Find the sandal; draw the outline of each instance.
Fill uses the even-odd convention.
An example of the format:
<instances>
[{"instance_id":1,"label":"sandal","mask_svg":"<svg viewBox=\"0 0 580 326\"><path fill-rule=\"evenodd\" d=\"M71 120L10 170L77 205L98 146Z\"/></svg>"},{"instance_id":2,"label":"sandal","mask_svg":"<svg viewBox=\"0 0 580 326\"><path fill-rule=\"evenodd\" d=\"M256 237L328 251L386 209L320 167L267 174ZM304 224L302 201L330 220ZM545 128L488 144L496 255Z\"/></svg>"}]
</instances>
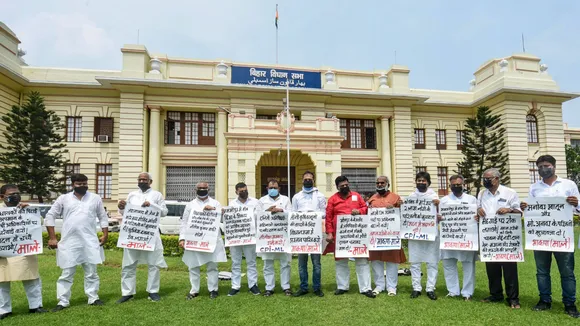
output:
<instances>
[{"instance_id":1,"label":"sandal","mask_svg":"<svg viewBox=\"0 0 580 326\"><path fill-rule=\"evenodd\" d=\"M521 307L520 303L518 302L520 301L515 300L513 301L511 301L510 304L511 309L520 309Z\"/></svg>"}]
</instances>

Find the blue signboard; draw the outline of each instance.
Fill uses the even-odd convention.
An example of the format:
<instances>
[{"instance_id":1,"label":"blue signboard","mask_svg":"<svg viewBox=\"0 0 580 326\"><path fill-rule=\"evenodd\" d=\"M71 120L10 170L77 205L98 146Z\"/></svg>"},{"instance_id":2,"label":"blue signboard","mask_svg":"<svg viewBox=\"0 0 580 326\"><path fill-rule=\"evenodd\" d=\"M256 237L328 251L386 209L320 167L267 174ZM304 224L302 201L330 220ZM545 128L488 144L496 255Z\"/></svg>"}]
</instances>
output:
<instances>
[{"instance_id":1,"label":"blue signboard","mask_svg":"<svg viewBox=\"0 0 580 326\"><path fill-rule=\"evenodd\" d=\"M242 84L260 86L281 86L286 87L286 83L289 82L289 87L306 88L321 88L321 73L319 72L298 71L268 68L251 67L237 66L231 66L232 76L231 82L234 84Z\"/></svg>"}]
</instances>

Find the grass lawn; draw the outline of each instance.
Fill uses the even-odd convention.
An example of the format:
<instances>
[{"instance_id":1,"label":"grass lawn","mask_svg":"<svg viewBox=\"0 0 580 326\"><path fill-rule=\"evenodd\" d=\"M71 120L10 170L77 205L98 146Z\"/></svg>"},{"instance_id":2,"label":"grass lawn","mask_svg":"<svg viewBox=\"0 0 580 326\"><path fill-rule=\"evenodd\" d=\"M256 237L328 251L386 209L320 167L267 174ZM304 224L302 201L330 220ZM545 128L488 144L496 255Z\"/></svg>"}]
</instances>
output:
<instances>
[{"instance_id":1,"label":"grass lawn","mask_svg":"<svg viewBox=\"0 0 580 326\"><path fill-rule=\"evenodd\" d=\"M375 299L369 299L359 294L353 262L351 262L351 291L343 296L334 296L335 282L333 256L322 257L323 289L326 295L322 298L309 295L298 298L284 296L281 292L277 273L277 292L273 297L253 296L247 292L247 284L244 276L241 293L234 297L227 297L230 281L220 281L219 298L210 301L205 280L205 273L202 273L201 296L191 301L186 301L185 296L190 288L187 270L180 257L166 257L169 268L161 274L161 302L154 303L147 300L146 285L146 265L138 268L138 293L133 300L122 305L114 304L120 296L120 267L122 259L122 251L106 251L106 263L98 268L101 281L100 296L106 305L102 307L88 306L83 289L83 272L79 266L75 279L71 301L71 307L61 312L33 315L27 314L28 306L21 282L16 282L12 284L13 316L0 322L9 325L150 325L205 324L228 325L284 324L305 325L317 324L338 325L342 324L353 325L398 324L406 325L429 324L449 324L492 325L496 324L531 325L560 325L580 322L564 314L561 299L560 282L555 262L552 267L554 300L552 311L534 312L529 309L538 301L533 252L526 251L526 262L519 264L520 296L522 309L513 311L504 304L485 304L478 301L489 294L484 263L477 262L477 282L473 302L444 298L447 293L442 269L440 265L436 294L440 297L437 301L431 301L424 294L417 299L410 299L411 285L411 276L399 277L399 294L392 298L383 293ZM39 257L45 307L51 309L56 305L56 281L62 271L55 265L55 251L49 251ZM292 263L292 288L296 289L299 284L297 261L295 257ZM264 291L264 281L262 275L262 261L258 259L260 289ZM229 263L219 265L221 271L229 271ZM576 255L576 271L580 259Z\"/></svg>"}]
</instances>

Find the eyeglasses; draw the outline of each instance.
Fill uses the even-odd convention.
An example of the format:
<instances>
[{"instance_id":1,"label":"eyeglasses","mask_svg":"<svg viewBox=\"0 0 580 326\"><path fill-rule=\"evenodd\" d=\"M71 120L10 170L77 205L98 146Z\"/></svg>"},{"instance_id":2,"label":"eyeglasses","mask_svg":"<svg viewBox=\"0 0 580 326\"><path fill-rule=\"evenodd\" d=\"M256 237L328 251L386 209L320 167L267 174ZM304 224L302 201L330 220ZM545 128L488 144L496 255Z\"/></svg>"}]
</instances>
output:
<instances>
[{"instance_id":1,"label":"eyeglasses","mask_svg":"<svg viewBox=\"0 0 580 326\"><path fill-rule=\"evenodd\" d=\"M495 177L491 177L493 178L483 178L484 181L491 181L495 179Z\"/></svg>"}]
</instances>

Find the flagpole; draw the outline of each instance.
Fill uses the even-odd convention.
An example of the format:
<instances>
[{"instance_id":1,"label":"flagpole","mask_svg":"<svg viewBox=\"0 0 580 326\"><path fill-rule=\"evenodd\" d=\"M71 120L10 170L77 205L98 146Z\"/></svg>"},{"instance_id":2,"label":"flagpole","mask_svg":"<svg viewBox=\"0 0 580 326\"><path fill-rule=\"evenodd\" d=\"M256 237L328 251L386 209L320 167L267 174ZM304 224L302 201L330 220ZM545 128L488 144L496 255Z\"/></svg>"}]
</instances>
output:
<instances>
[{"instance_id":1,"label":"flagpole","mask_svg":"<svg viewBox=\"0 0 580 326\"><path fill-rule=\"evenodd\" d=\"M286 132L287 154L287 173L288 179L287 183L288 187L288 198L291 198L290 195L291 178L290 171L290 137L289 133L290 125L290 115L289 94L289 82L287 79L286 92Z\"/></svg>"},{"instance_id":2,"label":"flagpole","mask_svg":"<svg viewBox=\"0 0 580 326\"><path fill-rule=\"evenodd\" d=\"M278 64L278 22L277 24L278 18L278 4L276 4L276 15L275 19L276 33L276 64Z\"/></svg>"}]
</instances>

